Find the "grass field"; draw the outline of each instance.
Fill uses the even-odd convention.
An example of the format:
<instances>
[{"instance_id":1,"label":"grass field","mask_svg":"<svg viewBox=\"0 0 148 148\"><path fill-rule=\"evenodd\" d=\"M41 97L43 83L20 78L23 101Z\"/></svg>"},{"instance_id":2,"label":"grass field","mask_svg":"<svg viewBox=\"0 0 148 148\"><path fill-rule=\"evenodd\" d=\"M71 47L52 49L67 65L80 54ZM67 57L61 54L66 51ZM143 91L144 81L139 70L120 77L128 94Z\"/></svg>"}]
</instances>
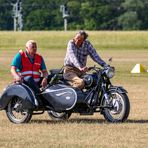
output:
<instances>
[{"instance_id":1,"label":"grass field","mask_svg":"<svg viewBox=\"0 0 148 148\"><path fill-rule=\"evenodd\" d=\"M112 65L116 67L116 75L112 80L113 84L122 86L127 90L131 105L131 109L129 117L125 123L115 124L107 123L100 114L95 114L92 116L81 116L78 114L73 114L69 120L64 122L56 122L51 120L46 113L38 116L33 116L32 120L28 124L16 125L9 122L4 111L0 111L0 147L4 147L9 148L13 147L18 148L24 148L28 147L33 148L41 147L46 148L53 147L68 148L70 147L75 148L88 147L86 148L95 147L106 148L110 147L121 148L119 147L128 148L142 148L147 147L148 143L148 73L134 74L129 73L136 63L141 63L148 70L148 32L128 32L88 31L90 40L102 58L106 61L111 57L113 57ZM51 31L47 32L0 32L0 93L8 83L12 82L12 78L10 74L10 65L14 55L18 52L19 49L24 49L26 41L30 39L35 39L38 43L38 52L41 53L44 58L48 69L55 68L60 68L63 64L63 60L65 55L67 42L75 35L76 31L67 32L57 31ZM88 61L88 65L94 65L93 61L89 59Z\"/></svg>"}]
</instances>

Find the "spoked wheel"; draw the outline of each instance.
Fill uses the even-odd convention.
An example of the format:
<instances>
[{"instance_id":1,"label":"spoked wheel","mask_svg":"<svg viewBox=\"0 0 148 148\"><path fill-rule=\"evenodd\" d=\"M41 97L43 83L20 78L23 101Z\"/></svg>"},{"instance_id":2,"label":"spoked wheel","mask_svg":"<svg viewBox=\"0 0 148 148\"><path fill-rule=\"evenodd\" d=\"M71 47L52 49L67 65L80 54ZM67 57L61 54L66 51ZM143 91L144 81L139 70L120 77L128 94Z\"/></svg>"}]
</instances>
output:
<instances>
[{"instance_id":1,"label":"spoked wheel","mask_svg":"<svg viewBox=\"0 0 148 148\"><path fill-rule=\"evenodd\" d=\"M11 100L8 105L6 109L6 113L9 120L14 123L19 124L24 123L28 123L30 120L32 116L33 111L28 109L22 109L22 99L18 97L16 97L12 99Z\"/></svg>"},{"instance_id":2,"label":"spoked wheel","mask_svg":"<svg viewBox=\"0 0 148 148\"><path fill-rule=\"evenodd\" d=\"M111 91L109 95L110 100L109 101L109 106L111 107L107 108L104 108L103 114L105 119L110 122L124 122L128 117L130 109L130 105L128 97L125 93L120 93L115 91ZM104 99L104 106L108 106L106 101Z\"/></svg>"},{"instance_id":3,"label":"spoked wheel","mask_svg":"<svg viewBox=\"0 0 148 148\"><path fill-rule=\"evenodd\" d=\"M71 113L64 112L60 113L53 111L47 111L49 116L54 120L57 121L61 121L68 120L71 115Z\"/></svg>"}]
</instances>

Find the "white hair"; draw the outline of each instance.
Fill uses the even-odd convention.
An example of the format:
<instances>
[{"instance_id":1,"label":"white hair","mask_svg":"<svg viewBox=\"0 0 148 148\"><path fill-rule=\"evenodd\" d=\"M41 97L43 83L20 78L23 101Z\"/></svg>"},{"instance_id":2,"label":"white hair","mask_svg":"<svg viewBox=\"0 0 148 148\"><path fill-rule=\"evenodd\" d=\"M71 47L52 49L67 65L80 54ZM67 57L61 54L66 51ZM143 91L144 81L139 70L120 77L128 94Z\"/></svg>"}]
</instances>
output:
<instances>
[{"instance_id":1,"label":"white hair","mask_svg":"<svg viewBox=\"0 0 148 148\"><path fill-rule=\"evenodd\" d=\"M26 42L26 48L28 48L30 44L36 44L36 41L32 40L30 40Z\"/></svg>"}]
</instances>

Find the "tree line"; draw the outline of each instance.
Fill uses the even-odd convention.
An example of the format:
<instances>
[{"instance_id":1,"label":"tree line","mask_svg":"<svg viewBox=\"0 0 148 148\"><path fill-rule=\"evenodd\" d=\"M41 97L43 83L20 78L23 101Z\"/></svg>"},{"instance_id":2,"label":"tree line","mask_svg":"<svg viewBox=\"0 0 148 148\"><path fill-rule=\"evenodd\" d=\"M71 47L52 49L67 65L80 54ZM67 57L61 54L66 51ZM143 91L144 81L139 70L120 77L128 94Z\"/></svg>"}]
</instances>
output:
<instances>
[{"instance_id":1,"label":"tree line","mask_svg":"<svg viewBox=\"0 0 148 148\"><path fill-rule=\"evenodd\" d=\"M62 13L60 10L60 5L64 5L66 9L66 13L70 16L67 17L68 25L68 30L82 29L89 30L148 30L148 0L21 0L22 4L22 12L21 10L23 21L23 30L63 30L63 21ZM13 30L13 19L12 14L13 4L17 2L17 0L0 0L0 30Z\"/></svg>"}]
</instances>

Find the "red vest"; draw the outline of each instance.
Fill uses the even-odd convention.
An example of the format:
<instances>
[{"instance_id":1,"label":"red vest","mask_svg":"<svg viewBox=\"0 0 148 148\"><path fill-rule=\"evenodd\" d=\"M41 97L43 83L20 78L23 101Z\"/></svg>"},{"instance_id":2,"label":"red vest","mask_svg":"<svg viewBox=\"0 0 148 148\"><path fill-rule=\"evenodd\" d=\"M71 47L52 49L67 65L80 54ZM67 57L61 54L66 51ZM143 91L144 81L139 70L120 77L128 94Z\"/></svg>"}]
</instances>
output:
<instances>
[{"instance_id":1,"label":"red vest","mask_svg":"<svg viewBox=\"0 0 148 148\"><path fill-rule=\"evenodd\" d=\"M41 66L42 58L39 54L35 54L34 63L32 64L26 54L26 52L22 51L21 53L20 51L22 62L22 69L20 73L22 77L31 76L34 78L35 82L39 82L41 75L41 73L39 71Z\"/></svg>"}]
</instances>

